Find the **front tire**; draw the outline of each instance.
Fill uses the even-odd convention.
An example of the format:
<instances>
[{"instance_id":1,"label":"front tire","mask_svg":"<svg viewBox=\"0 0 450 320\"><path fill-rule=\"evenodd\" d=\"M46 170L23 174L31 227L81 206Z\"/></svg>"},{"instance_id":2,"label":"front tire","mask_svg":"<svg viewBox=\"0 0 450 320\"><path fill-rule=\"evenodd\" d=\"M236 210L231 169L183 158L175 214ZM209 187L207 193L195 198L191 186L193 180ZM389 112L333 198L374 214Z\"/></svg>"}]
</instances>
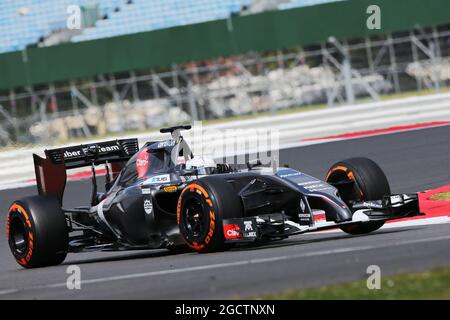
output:
<instances>
[{"instance_id":1,"label":"front tire","mask_svg":"<svg viewBox=\"0 0 450 320\"><path fill-rule=\"evenodd\" d=\"M177 219L181 234L188 246L197 251L202 253L227 250L229 247L225 242L225 238L223 230L223 219L229 218L242 217L243 211L240 200L231 185L222 178L211 176L193 182L186 186L179 197L177 209Z\"/></svg>"},{"instance_id":2,"label":"front tire","mask_svg":"<svg viewBox=\"0 0 450 320\"><path fill-rule=\"evenodd\" d=\"M389 183L382 169L373 161L367 158L353 158L338 162L332 166L328 172L326 179L327 183L334 184L338 188L341 198L351 207L351 202L358 202L376 200L380 200L385 196L391 194ZM384 225L385 221L374 221L357 225L340 227L347 234L357 235L369 233L379 229ZM344 184L338 184L343 181L352 181L351 188L349 188Z\"/></svg>"},{"instance_id":3,"label":"front tire","mask_svg":"<svg viewBox=\"0 0 450 320\"><path fill-rule=\"evenodd\" d=\"M47 196L31 196L14 202L10 207L7 219L7 237L11 252L19 265L26 268L33 268L49 266L61 264L65 260L68 249L68 229L65 217L62 211L58 199Z\"/></svg>"}]
</instances>

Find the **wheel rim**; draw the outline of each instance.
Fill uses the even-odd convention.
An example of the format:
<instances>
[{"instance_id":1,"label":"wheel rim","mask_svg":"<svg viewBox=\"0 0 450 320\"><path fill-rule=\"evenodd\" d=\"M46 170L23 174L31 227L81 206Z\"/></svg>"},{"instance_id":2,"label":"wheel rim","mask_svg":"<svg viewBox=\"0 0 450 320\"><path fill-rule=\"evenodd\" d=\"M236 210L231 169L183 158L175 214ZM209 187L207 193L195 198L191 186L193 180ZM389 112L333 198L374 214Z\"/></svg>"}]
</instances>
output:
<instances>
[{"instance_id":1,"label":"wheel rim","mask_svg":"<svg viewBox=\"0 0 450 320\"><path fill-rule=\"evenodd\" d=\"M185 212L183 221L184 227L186 231L189 238L195 241L201 239L205 236L208 231L207 227L209 216L206 214L204 202L196 197L192 197L185 202L184 208Z\"/></svg>"},{"instance_id":2,"label":"wheel rim","mask_svg":"<svg viewBox=\"0 0 450 320\"><path fill-rule=\"evenodd\" d=\"M13 249L16 254L21 255L25 254L28 250L28 234L26 230L24 222L18 217L14 217L11 222L10 227L10 242L12 245Z\"/></svg>"}]
</instances>

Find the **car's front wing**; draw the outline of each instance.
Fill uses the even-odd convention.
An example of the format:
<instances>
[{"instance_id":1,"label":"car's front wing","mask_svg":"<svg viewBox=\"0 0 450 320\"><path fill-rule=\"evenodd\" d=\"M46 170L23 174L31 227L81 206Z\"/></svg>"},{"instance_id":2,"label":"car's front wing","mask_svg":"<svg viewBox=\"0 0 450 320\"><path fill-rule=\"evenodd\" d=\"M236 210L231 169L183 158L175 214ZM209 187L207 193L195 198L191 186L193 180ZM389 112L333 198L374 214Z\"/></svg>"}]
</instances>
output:
<instances>
[{"instance_id":1,"label":"car's front wing","mask_svg":"<svg viewBox=\"0 0 450 320\"><path fill-rule=\"evenodd\" d=\"M331 221L315 222L313 217L310 218L311 224L305 225L294 221L281 213L268 214L264 215L240 218L224 219L223 224L225 238L227 242L250 242L267 239L278 239L300 234L311 232L333 229L346 226L369 223L376 221L386 221L421 215L419 207L418 194L399 194L385 197L384 199L375 201L367 201L359 203L354 203L352 206L353 213L352 220L338 223Z\"/></svg>"}]
</instances>

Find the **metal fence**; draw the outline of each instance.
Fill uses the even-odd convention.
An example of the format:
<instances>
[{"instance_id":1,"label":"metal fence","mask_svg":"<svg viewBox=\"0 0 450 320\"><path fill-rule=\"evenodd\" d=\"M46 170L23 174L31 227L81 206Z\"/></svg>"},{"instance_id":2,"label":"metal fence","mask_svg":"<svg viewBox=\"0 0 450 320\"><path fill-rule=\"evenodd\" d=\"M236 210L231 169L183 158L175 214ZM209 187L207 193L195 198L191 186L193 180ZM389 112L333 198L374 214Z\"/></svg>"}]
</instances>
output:
<instances>
[{"instance_id":1,"label":"metal fence","mask_svg":"<svg viewBox=\"0 0 450 320\"><path fill-rule=\"evenodd\" d=\"M413 31L345 41L330 38L327 43L306 48L296 48L277 52L257 53L173 66L159 70L142 70L119 74L101 75L94 78L0 93L0 144L4 145L17 142L49 142L60 139L154 128L164 125L190 121L223 118L319 104L325 104L332 107L342 104L352 104L358 99L379 100L381 95L429 89L438 92L449 85L450 75L450 25L431 28L417 28Z\"/></svg>"}]
</instances>

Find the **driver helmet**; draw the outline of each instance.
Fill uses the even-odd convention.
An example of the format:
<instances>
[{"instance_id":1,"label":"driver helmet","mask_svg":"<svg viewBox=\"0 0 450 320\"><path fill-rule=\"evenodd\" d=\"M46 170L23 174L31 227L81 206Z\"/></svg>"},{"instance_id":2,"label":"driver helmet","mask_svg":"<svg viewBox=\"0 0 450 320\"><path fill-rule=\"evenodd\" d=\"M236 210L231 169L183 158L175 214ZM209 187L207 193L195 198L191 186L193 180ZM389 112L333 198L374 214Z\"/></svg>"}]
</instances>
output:
<instances>
[{"instance_id":1,"label":"driver helmet","mask_svg":"<svg viewBox=\"0 0 450 320\"><path fill-rule=\"evenodd\" d=\"M197 169L199 175L206 175L213 174L217 167L216 163L215 162L212 158L202 157L195 157L186 161L186 169L188 170L193 169Z\"/></svg>"}]
</instances>

